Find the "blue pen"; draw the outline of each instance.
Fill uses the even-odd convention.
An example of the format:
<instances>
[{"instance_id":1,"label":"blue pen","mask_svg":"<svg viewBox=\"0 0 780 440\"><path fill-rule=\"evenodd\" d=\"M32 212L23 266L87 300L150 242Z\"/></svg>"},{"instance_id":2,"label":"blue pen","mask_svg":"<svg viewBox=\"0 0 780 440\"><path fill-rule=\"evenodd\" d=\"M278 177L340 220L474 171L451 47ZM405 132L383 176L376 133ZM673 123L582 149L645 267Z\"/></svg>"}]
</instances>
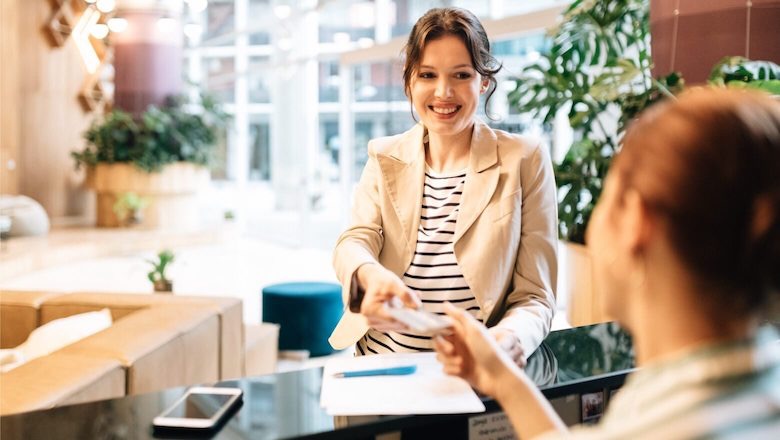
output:
<instances>
[{"instance_id":1,"label":"blue pen","mask_svg":"<svg viewBox=\"0 0 780 440\"><path fill-rule=\"evenodd\" d=\"M341 378L373 376L384 375L408 375L414 373L416 370L416 365L409 365L407 366L401 366L389 368L372 369L368 370L348 371L334 374L334 377Z\"/></svg>"}]
</instances>

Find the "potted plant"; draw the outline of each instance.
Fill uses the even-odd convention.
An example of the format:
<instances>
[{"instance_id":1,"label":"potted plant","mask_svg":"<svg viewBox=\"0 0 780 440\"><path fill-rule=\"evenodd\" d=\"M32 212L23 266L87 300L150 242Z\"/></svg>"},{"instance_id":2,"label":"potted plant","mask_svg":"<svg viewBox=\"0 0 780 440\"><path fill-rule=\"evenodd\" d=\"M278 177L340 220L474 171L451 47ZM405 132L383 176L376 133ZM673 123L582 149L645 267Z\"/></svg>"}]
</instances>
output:
<instances>
[{"instance_id":1,"label":"potted plant","mask_svg":"<svg viewBox=\"0 0 780 440\"><path fill-rule=\"evenodd\" d=\"M172 281L167 278L166 273L167 266L174 260L174 255L172 251L168 250L158 252L156 260L148 259L146 260L152 265L152 269L148 274L148 278L153 284L155 292L172 292L173 288Z\"/></svg>"},{"instance_id":2,"label":"potted plant","mask_svg":"<svg viewBox=\"0 0 780 440\"><path fill-rule=\"evenodd\" d=\"M150 226L189 227L197 216L194 193L208 182L208 166L212 160L219 134L225 127L228 118L214 99L203 94L197 102L190 102L182 97L170 97L162 107L151 106L137 118L117 108L94 122L84 135L88 145L81 151L71 153L77 168L83 165L87 167L88 183L98 194L97 226L120 226L121 222L113 208L121 194L131 192L150 199L145 221Z\"/></svg>"},{"instance_id":3,"label":"potted plant","mask_svg":"<svg viewBox=\"0 0 780 440\"><path fill-rule=\"evenodd\" d=\"M122 225L127 226L140 224L143 220L143 211L149 202L148 198L140 196L133 192L125 192L118 196L117 202L113 205L113 211Z\"/></svg>"},{"instance_id":4,"label":"potted plant","mask_svg":"<svg viewBox=\"0 0 780 440\"><path fill-rule=\"evenodd\" d=\"M683 78L674 71L663 78L653 78L651 74L649 15L649 0L575 0L565 11L561 25L551 30L552 46L536 62L525 67L516 81L516 89L508 95L509 102L520 112L532 114L547 125L562 111L566 113L574 134L574 140L561 162L554 166L559 195L559 236L564 242L562 259L566 261L568 286L564 294L569 301L568 308L569 322L574 325L593 323L609 319L603 315L597 288L593 280L589 256L584 246L584 236L593 208L601 193L605 177L628 124L638 113L659 100L674 96L684 88ZM761 88L777 94L780 72L774 63L756 62L737 57L726 57L714 67L710 80L712 85Z\"/></svg>"},{"instance_id":5,"label":"potted plant","mask_svg":"<svg viewBox=\"0 0 780 440\"><path fill-rule=\"evenodd\" d=\"M552 44L549 50L541 55L538 61L525 67L517 79L517 88L508 95L509 101L518 111L534 115L546 125L550 124L559 112L566 111L575 138L561 163L554 165L559 195L559 236L564 242L564 255L569 271L567 280L576 280L564 294L568 300L569 322L574 325L600 321L599 304L594 300L590 261L584 246L584 233L594 205L602 191L604 179L613 156L617 152L625 123L634 114L662 96L671 93L667 88L677 86L676 78L670 77L666 84L653 80L650 74L649 8L647 0L576 0L565 10L561 24L551 31Z\"/></svg>"}]
</instances>

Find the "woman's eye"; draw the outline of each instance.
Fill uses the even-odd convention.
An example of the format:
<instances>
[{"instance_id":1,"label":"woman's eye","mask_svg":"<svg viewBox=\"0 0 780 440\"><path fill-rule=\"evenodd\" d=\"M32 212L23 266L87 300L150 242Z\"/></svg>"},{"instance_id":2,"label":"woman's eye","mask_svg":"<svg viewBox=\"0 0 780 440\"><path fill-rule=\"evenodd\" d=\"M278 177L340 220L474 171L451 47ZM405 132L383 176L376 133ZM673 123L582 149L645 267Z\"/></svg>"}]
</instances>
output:
<instances>
[{"instance_id":1,"label":"woman's eye","mask_svg":"<svg viewBox=\"0 0 780 440\"><path fill-rule=\"evenodd\" d=\"M434 74L430 72L423 72L419 74L419 76L420 78L429 79L434 77Z\"/></svg>"},{"instance_id":2,"label":"woman's eye","mask_svg":"<svg viewBox=\"0 0 780 440\"><path fill-rule=\"evenodd\" d=\"M470 73L466 72L460 72L456 73L456 78L461 79L469 79L473 76Z\"/></svg>"}]
</instances>

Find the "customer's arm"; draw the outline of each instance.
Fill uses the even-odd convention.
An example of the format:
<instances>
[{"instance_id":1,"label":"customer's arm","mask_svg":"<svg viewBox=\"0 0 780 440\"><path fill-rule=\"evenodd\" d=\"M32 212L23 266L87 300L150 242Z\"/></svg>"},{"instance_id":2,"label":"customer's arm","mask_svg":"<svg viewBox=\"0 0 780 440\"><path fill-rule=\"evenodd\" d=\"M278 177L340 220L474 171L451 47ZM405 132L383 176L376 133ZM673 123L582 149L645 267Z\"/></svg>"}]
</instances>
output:
<instances>
[{"instance_id":1,"label":"customer's arm","mask_svg":"<svg viewBox=\"0 0 780 440\"><path fill-rule=\"evenodd\" d=\"M556 191L551 160L544 146L538 146L527 159L522 161L520 171L523 194L522 199L521 236L512 279L512 290L506 298L504 316L490 332L508 331L513 333L518 339L526 358L539 346L549 332L555 308L555 291L557 276L557 214Z\"/></svg>"},{"instance_id":2,"label":"customer's arm","mask_svg":"<svg viewBox=\"0 0 780 440\"><path fill-rule=\"evenodd\" d=\"M453 320L453 334L435 339L437 358L442 362L445 372L466 379L470 384L484 393L495 397L509 418L519 438L528 439L553 431L561 433L567 432L567 428L549 403L525 373L498 344L485 327L474 319L470 314L447 303L444 310Z\"/></svg>"}]
</instances>

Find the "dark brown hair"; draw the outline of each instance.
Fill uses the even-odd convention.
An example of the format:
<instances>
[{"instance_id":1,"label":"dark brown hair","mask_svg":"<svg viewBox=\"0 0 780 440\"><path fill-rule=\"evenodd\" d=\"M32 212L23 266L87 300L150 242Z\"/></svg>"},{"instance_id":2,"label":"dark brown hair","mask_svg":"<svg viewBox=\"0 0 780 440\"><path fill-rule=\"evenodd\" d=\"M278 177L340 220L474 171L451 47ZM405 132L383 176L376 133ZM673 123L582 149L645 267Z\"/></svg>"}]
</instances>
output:
<instances>
[{"instance_id":1,"label":"dark brown hair","mask_svg":"<svg viewBox=\"0 0 780 440\"><path fill-rule=\"evenodd\" d=\"M490 52L490 42L482 25L476 16L468 10L452 7L431 9L418 19L412 29L403 50L404 54L404 69L403 74L405 95L411 98L411 81L419 66L425 46L429 42L450 35L458 37L465 45L469 53L473 67L483 78L489 81L488 91L485 101L485 113L490 98L496 90L496 81L495 76L502 66Z\"/></svg>"},{"instance_id":2,"label":"dark brown hair","mask_svg":"<svg viewBox=\"0 0 780 440\"><path fill-rule=\"evenodd\" d=\"M754 92L701 88L684 93L676 100L657 105L640 116L627 133L623 148L613 165L627 188L631 187L638 191L647 207L663 220L675 251L700 285L703 299L717 311L738 312L754 312L768 301L775 299L780 287L780 103L767 96Z\"/></svg>"}]
</instances>

